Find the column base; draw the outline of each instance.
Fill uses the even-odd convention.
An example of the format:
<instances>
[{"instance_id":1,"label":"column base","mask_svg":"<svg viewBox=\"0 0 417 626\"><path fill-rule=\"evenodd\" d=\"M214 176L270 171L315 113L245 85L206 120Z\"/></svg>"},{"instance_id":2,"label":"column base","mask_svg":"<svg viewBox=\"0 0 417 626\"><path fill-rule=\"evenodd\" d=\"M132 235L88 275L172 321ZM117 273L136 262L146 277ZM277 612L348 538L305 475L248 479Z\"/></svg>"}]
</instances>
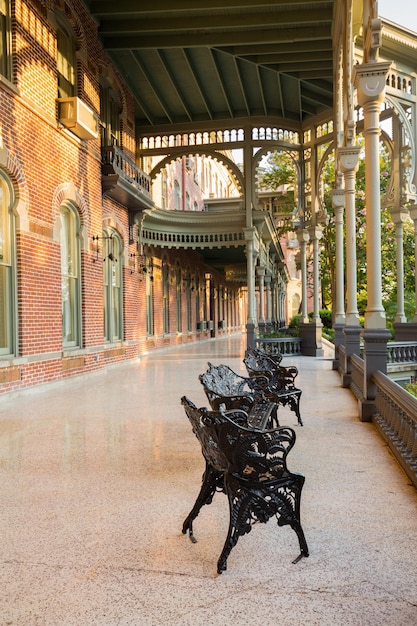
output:
<instances>
[{"instance_id":1,"label":"column base","mask_svg":"<svg viewBox=\"0 0 417 626\"><path fill-rule=\"evenodd\" d=\"M247 346L247 348L254 348L255 346L255 324L250 322L249 321L246 325Z\"/></svg>"},{"instance_id":2,"label":"column base","mask_svg":"<svg viewBox=\"0 0 417 626\"><path fill-rule=\"evenodd\" d=\"M301 344L301 351L303 356L311 356L320 357L324 356L324 350L322 346L322 332L323 324L319 321L314 321L310 323L300 323L299 328L299 334L302 341Z\"/></svg>"}]
</instances>

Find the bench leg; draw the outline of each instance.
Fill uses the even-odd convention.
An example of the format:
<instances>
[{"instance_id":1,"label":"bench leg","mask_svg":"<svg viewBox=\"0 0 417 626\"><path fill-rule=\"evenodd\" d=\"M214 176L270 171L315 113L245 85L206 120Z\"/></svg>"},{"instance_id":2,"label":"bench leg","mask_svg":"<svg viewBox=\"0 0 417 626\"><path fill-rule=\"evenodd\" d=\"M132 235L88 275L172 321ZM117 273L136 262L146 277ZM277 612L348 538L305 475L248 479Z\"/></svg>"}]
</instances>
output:
<instances>
[{"instance_id":1,"label":"bench leg","mask_svg":"<svg viewBox=\"0 0 417 626\"><path fill-rule=\"evenodd\" d=\"M288 525L293 529L297 536L299 542L300 554L293 562L295 564L303 557L309 557L309 552L308 547L302 527L300 519L300 510L301 492L306 478L302 475L293 475L293 483L289 490L292 496L294 507L295 508L286 506L279 511L278 525L281 526Z\"/></svg>"},{"instance_id":2,"label":"bench leg","mask_svg":"<svg viewBox=\"0 0 417 626\"><path fill-rule=\"evenodd\" d=\"M288 404L291 410L296 413L298 423L300 426L304 426L301 418L300 409L300 404L301 392L296 394L291 394L282 396L278 401L284 406Z\"/></svg>"},{"instance_id":3,"label":"bench leg","mask_svg":"<svg viewBox=\"0 0 417 626\"><path fill-rule=\"evenodd\" d=\"M294 397L295 402L294 403L294 410L296 414L299 426L303 426L303 424L300 413L300 405L301 393Z\"/></svg>"},{"instance_id":4,"label":"bench leg","mask_svg":"<svg viewBox=\"0 0 417 626\"><path fill-rule=\"evenodd\" d=\"M224 475L217 471L206 461L206 468L204 472L200 491L193 507L183 523L182 534L186 534L188 530L191 541L196 542L193 532L193 521L198 515L202 507L211 503L217 489L223 489Z\"/></svg>"},{"instance_id":5,"label":"bench leg","mask_svg":"<svg viewBox=\"0 0 417 626\"><path fill-rule=\"evenodd\" d=\"M226 474L225 481L225 489L228 497L229 505L229 525L228 532L223 549L217 563L217 572L220 574L227 569L227 560L233 547L237 544L239 537L251 531L252 526L251 509L250 505L253 499L252 494L242 489L238 482Z\"/></svg>"}]
</instances>

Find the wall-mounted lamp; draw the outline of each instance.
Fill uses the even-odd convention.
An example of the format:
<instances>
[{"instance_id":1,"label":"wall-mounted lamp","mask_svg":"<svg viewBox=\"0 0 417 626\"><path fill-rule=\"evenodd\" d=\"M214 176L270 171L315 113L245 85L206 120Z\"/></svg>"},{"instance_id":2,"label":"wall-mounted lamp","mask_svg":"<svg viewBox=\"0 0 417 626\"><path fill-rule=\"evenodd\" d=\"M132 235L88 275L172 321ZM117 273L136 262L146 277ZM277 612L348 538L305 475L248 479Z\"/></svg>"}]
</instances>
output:
<instances>
[{"instance_id":1,"label":"wall-mounted lamp","mask_svg":"<svg viewBox=\"0 0 417 626\"><path fill-rule=\"evenodd\" d=\"M96 256L93 260L93 263L97 262L99 258L99 254L101 250L99 246L99 240L106 241L111 241L110 251L107 256L102 259L104 263L107 259L115 263L119 260L114 256L114 235L112 234L110 235L96 235L92 236L93 245L94 247L94 242L98 242L95 245L95 250Z\"/></svg>"}]
</instances>

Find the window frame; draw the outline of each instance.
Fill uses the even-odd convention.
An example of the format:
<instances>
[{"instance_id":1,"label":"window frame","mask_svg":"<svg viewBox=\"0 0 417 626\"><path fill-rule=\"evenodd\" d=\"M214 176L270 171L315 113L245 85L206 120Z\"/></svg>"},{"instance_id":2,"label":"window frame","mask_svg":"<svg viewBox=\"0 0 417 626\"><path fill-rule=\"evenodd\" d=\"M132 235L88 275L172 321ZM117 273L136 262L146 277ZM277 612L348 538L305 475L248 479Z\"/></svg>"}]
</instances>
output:
<instances>
[{"instance_id":1,"label":"window frame","mask_svg":"<svg viewBox=\"0 0 417 626\"><path fill-rule=\"evenodd\" d=\"M61 259L61 279L62 301L62 343L64 349L81 348L82 328L81 283L82 278L81 271L80 217L77 208L71 202L65 201L60 208L60 216L61 224L60 237ZM64 283L70 283L70 288L72 300L68 312L65 311L65 305L64 292L68 285ZM75 260L76 272L64 272L64 258L65 250L71 250L67 255L67 264L69 265ZM64 219L64 212L70 216L71 222L69 230L66 226ZM69 321L69 330L68 334L72 335L73 339L66 339L65 328Z\"/></svg>"},{"instance_id":2,"label":"window frame","mask_svg":"<svg viewBox=\"0 0 417 626\"><path fill-rule=\"evenodd\" d=\"M120 126L121 120L120 116L121 106L114 89L110 86L100 82L100 121L101 145L104 147L120 146L121 140L121 131Z\"/></svg>"},{"instance_id":3,"label":"window frame","mask_svg":"<svg viewBox=\"0 0 417 626\"><path fill-rule=\"evenodd\" d=\"M103 247L103 319L104 343L110 343L121 342L123 339L123 247L122 240L118 232L114 228L106 227L103 231L102 235Z\"/></svg>"},{"instance_id":4,"label":"window frame","mask_svg":"<svg viewBox=\"0 0 417 626\"><path fill-rule=\"evenodd\" d=\"M4 357L17 356L18 339L17 298L17 269L16 246L16 228L14 210L16 199L12 182L5 172L0 169L0 182L1 188L7 192L8 199L4 200L7 204L4 213L6 215L7 221L4 231L8 239L8 260L0 259L0 268L8 268L2 271L6 276L4 291L4 306L2 314L4 321L4 334L6 339L3 346L0 345L0 358Z\"/></svg>"},{"instance_id":5,"label":"window frame","mask_svg":"<svg viewBox=\"0 0 417 626\"><path fill-rule=\"evenodd\" d=\"M10 81L12 81L13 75L13 57L12 44L11 21L11 5L10 0L0 0L0 74Z\"/></svg>"},{"instance_id":6,"label":"window frame","mask_svg":"<svg viewBox=\"0 0 417 626\"><path fill-rule=\"evenodd\" d=\"M77 96L77 41L70 23L63 14L57 13L56 43L57 45L57 62L56 60L58 98L67 98ZM60 66L64 69L64 65L67 65L66 71L61 71Z\"/></svg>"}]
</instances>

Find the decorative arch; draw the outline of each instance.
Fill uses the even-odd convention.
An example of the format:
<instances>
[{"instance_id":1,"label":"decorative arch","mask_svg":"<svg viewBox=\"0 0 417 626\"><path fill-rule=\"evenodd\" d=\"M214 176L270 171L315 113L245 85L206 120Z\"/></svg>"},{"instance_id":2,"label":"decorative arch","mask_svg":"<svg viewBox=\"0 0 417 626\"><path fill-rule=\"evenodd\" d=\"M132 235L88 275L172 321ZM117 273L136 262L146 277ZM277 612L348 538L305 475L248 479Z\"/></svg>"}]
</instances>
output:
<instances>
[{"instance_id":1,"label":"decorative arch","mask_svg":"<svg viewBox=\"0 0 417 626\"><path fill-rule=\"evenodd\" d=\"M225 155L214 149L210 149L208 146L206 147L199 146L197 150L190 151L189 149L179 150L172 152L161 160L153 169L150 173L151 183L161 171L164 168L170 163L184 156L196 155L209 157L222 163L231 173L235 180L239 192L242 197L244 196L244 175L237 165L229 158Z\"/></svg>"},{"instance_id":2,"label":"decorative arch","mask_svg":"<svg viewBox=\"0 0 417 626\"><path fill-rule=\"evenodd\" d=\"M415 131L403 108L398 100L388 95L385 100L398 116L402 127L406 135L410 145L410 150L411 152L409 161L411 166L408 169L406 183L406 195L416 198L417 193L416 180L416 166L417 168L416 159L417 155L416 150L416 140Z\"/></svg>"},{"instance_id":3,"label":"decorative arch","mask_svg":"<svg viewBox=\"0 0 417 626\"><path fill-rule=\"evenodd\" d=\"M121 240L122 247L121 256L123 259L124 266L128 266L128 246L126 246L126 242L129 238L128 230L121 221L117 218L114 213L103 218L102 223L102 230L109 228L117 232Z\"/></svg>"},{"instance_id":4,"label":"decorative arch","mask_svg":"<svg viewBox=\"0 0 417 626\"><path fill-rule=\"evenodd\" d=\"M53 237L55 241L59 241L60 223L60 207L67 200L77 207L80 218L80 235L82 250L88 251L88 235L90 228L90 216L87 203L82 195L76 187L72 180L56 187L52 199L52 208L54 224L54 230Z\"/></svg>"},{"instance_id":5,"label":"decorative arch","mask_svg":"<svg viewBox=\"0 0 417 626\"><path fill-rule=\"evenodd\" d=\"M316 180L316 189L319 190L320 188L320 179L321 181L324 166L329 157L332 152L335 153L336 147L335 142L331 141L328 146L321 158L319 162L317 167ZM321 195L318 195L318 202L319 208L318 221L325 219L326 215L326 212Z\"/></svg>"},{"instance_id":6,"label":"decorative arch","mask_svg":"<svg viewBox=\"0 0 417 626\"><path fill-rule=\"evenodd\" d=\"M72 8L70 3L66 0L58 0L56 4L56 8L60 10L65 16L71 25L78 44L78 49L84 51L82 52L87 52L86 47L86 40L83 27L80 19L76 12Z\"/></svg>"},{"instance_id":7,"label":"decorative arch","mask_svg":"<svg viewBox=\"0 0 417 626\"><path fill-rule=\"evenodd\" d=\"M26 178L23 167L17 156L4 147L0 149L0 165L10 178L13 185L13 190L15 197L15 201L12 209L16 219L16 230L29 231L28 202L28 198Z\"/></svg>"}]
</instances>

